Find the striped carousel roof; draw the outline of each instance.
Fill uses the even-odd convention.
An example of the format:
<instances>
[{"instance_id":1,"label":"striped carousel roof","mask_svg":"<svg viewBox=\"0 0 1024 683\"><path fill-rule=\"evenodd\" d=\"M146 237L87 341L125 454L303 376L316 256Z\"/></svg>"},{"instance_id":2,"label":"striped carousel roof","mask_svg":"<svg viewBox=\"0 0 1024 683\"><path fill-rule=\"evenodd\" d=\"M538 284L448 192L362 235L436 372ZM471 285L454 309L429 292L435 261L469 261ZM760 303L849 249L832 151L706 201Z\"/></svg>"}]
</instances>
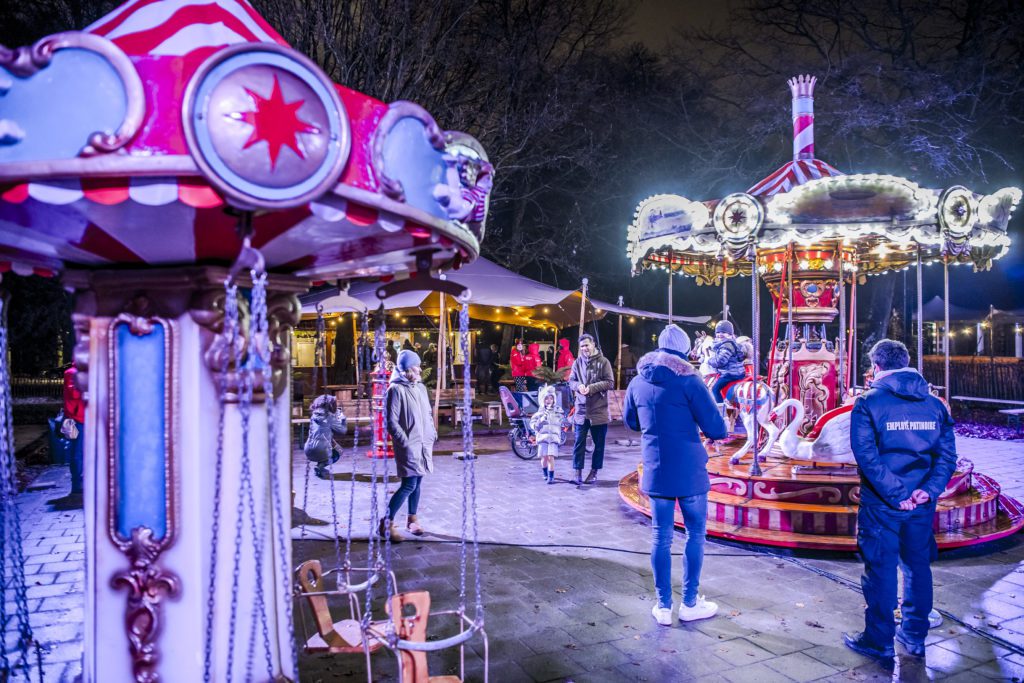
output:
<instances>
[{"instance_id":1,"label":"striped carousel roof","mask_svg":"<svg viewBox=\"0 0 1024 683\"><path fill-rule=\"evenodd\" d=\"M245 42L272 42L287 46L286 41L244 0L131 0L88 27L84 31L109 39L130 56L152 55L184 57L203 53L204 57L225 46Z\"/></svg>"},{"instance_id":2,"label":"striped carousel roof","mask_svg":"<svg viewBox=\"0 0 1024 683\"><path fill-rule=\"evenodd\" d=\"M788 162L771 174L747 190L748 194L766 199L778 194L786 192L811 180L824 177L841 176L845 174L818 158L792 160Z\"/></svg>"}]
</instances>

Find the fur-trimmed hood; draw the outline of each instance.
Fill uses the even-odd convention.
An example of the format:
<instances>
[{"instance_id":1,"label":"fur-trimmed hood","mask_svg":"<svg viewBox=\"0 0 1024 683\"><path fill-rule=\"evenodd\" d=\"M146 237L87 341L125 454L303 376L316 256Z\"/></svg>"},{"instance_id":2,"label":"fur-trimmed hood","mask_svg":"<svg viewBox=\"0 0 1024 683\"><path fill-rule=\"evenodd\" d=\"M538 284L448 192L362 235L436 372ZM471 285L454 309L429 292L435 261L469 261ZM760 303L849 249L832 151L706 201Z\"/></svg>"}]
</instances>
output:
<instances>
[{"instance_id":1,"label":"fur-trimmed hood","mask_svg":"<svg viewBox=\"0 0 1024 683\"><path fill-rule=\"evenodd\" d=\"M663 383L677 376L687 376L696 374L696 370L690 363L674 353L659 349L642 356L637 365L637 373L646 380L656 384Z\"/></svg>"}]
</instances>

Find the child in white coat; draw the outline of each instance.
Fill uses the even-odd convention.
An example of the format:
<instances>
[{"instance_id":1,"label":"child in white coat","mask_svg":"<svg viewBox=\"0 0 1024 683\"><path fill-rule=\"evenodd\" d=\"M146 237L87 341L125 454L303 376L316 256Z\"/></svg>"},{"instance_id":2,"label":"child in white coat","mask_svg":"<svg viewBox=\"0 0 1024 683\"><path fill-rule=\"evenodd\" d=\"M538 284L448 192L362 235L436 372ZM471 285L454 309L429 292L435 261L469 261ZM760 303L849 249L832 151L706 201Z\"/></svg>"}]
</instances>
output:
<instances>
[{"instance_id":1,"label":"child in white coat","mask_svg":"<svg viewBox=\"0 0 1024 683\"><path fill-rule=\"evenodd\" d=\"M554 465L562 439L562 429L564 413L558 404L554 386L546 385L540 389L538 397L540 408L530 419L530 427L536 435L536 441L541 463L543 475L548 484L554 484Z\"/></svg>"}]
</instances>

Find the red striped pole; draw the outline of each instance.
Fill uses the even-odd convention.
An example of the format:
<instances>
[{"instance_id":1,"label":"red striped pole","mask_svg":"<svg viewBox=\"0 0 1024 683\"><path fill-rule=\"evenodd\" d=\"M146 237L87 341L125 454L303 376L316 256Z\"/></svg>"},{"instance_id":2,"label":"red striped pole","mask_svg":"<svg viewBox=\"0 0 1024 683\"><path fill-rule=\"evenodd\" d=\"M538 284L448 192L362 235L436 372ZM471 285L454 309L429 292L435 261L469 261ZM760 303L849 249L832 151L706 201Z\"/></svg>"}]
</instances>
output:
<instances>
[{"instance_id":1,"label":"red striped pole","mask_svg":"<svg viewBox=\"0 0 1024 683\"><path fill-rule=\"evenodd\" d=\"M814 159L814 131L813 94L816 78L809 75L795 76L788 81L792 95L792 112L794 135L793 149L794 153L793 160Z\"/></svg>"}]
</instances>

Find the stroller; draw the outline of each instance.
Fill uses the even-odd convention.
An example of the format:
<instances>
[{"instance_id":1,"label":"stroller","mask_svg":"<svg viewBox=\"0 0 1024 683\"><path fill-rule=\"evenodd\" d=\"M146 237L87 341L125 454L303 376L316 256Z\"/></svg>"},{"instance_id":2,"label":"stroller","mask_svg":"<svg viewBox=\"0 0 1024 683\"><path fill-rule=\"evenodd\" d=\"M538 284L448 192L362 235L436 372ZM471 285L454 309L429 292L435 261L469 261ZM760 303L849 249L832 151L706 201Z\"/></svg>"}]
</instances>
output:
<instances>
[{"instance_id":1,"label":"stroller","mask_svg":"<svg viewBox=\"0 0 1024 683\"><path fill-rule=\"evenodd\" d=\"M502 385L499 389L500 398L511 426L508 436L513 452L521 459L528 460L536 458L538 453L535 434L530 426L530 418L539 408L537 392L513 392ZM557 384L556 395L560 405L565 412L562 428L561 445L565 443L573 429L571 417L574 410L571 391L566 384Z\"/></svg>"}]
</instances>

